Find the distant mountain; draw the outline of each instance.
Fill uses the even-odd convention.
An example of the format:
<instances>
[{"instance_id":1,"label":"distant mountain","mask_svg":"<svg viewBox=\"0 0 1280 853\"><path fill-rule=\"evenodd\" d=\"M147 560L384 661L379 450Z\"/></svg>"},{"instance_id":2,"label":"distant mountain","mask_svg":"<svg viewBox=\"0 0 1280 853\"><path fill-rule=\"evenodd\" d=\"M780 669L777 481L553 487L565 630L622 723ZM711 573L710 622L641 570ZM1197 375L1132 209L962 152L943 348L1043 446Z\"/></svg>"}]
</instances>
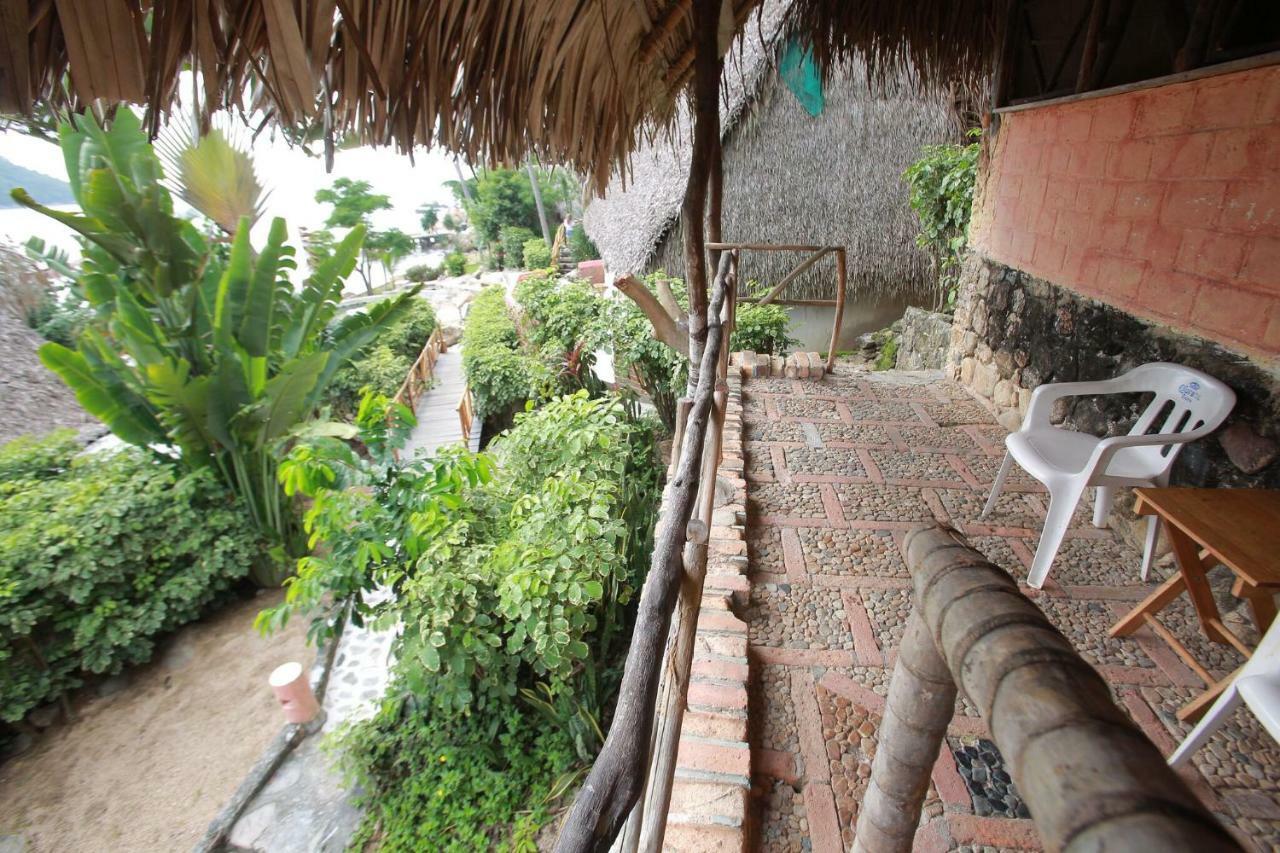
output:
<instances>
[{"instance_id":1,"label":"distant mountain","mask_svg":"<svg viewBox=\"0 0 1280 853\"><path fill-rule=\"evenodd\" d=\"M0 208L11 208L20 207L10 196L10 190L21 187L40 203L50 205L74 204L75 200L72 194L69 184L62 180L31 170L0 157Z\"/></svg>"}]
</instances>

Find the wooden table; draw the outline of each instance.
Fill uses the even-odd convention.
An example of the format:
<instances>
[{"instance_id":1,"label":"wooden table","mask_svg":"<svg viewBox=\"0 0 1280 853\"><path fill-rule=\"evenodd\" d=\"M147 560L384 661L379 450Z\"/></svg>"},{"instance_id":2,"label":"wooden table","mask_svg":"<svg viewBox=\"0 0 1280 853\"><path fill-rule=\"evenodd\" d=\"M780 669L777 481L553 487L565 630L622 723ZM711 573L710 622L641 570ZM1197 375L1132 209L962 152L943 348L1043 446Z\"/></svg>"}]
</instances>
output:
<instances>
[{"instance_id":1,"label":"wooden table","mask_svg":"<svg viewBox=\"0 0 1280 853\"><path fill-rule=\"evenodd\" d=\"M1176 713L1180 720L1196 721L1239 672L1217 681L1155 615L1186 590L1206 636L1213 641L1232 645L1247 659L1253 651L1223 624L1206 576L1208 570L1221 563L1235 574L1232 594L1247 601L1260 634L1265 633L1276 616L1275 594L1280 591L1280 491L1243 489L1143 488L1136 489L1136 513L1160 517L1170 541L1179 571L1112 627L1110 636L1127 636L1147 624L1207 684L1207 690Z\"/></svg>"}]
</instances>

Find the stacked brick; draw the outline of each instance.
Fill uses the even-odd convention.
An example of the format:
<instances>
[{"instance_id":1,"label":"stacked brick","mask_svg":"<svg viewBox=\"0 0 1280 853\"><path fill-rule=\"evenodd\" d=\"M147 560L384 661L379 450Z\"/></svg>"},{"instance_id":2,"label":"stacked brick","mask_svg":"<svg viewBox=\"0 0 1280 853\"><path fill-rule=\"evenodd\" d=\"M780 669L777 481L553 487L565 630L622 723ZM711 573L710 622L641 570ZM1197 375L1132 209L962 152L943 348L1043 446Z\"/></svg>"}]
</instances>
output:
<instances>
[{"instance_id":1,"label":"stacked brick","mask_svg":"<svg viewBox=\"0 0 1280 853\"><path fill-rule=\"evenodd\" d=\"M760 354L750 351L733 354L741 367L743 377L752 378L770 377L796 379L821 379L825 372L825 362L817 352L798 352L785 357Z\"/></svg>"},{"instance_id":2,"label":"stacked brick","mask_svg":"<svg viewBox=\"0 0 1280 853\"><path fill-rule=\"evenodd\" d=\"M746 846L746 821L751 778L751 752L747 733L748 683L748 626L733 610L746 604L750 592L745 535L746 505L742 435L742 376L731 368L723 440L723 455L717 478L732 490L731 498L715 507L709 541L707 571L695 642L695 652L664 844L666 851L743 851ZM734 354L733 364L745 373L757 358L754 354Z\"/></svg>"}]
</instances>

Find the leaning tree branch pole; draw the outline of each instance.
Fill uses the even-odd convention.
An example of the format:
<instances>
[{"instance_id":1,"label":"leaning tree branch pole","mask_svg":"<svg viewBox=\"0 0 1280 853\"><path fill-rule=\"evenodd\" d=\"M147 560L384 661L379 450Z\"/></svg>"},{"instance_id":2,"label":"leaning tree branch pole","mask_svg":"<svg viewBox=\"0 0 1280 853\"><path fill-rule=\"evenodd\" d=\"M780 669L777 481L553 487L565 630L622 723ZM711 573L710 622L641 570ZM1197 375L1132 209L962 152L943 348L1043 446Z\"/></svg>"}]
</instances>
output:
<instances>
[{"instance_id":1,"label":"leaning tree branch pole","mask_svg":"<svg viewBox=\"0 0 1280 853\"><path fill-rule=\"evenodd\" d=\"M1106 683L1004 572L990 563L952 529L938 526L911 531L905 544L914 587L913 613L893 677L869 792L858 819L856 848L877 853L910 850L920 811L920 796L945 732L937 724L953 712L954 695L937 685L944 668L980 711L1048 850L1124 850L1177 851L1240 850L1238 843L1205 809L1152 744L1114 703ZM895 799L908 814L886 815L883 803ZM900 680L918 677L925 689L914 691Z\"/></svg>"},{"instance_id":2,"label":"leaning tree branch pole","mask_svg":"<svg viewBox=\"0 0 1280 853\"><path fill-rule=\"evenodd\" d=\"M556 848L559 853L608 850L644 787L658 684L672 616L683 577L683 552L693 530L690 523L700 485L705 433L712 413L721 338L718 334L708 340L699 365L698 384L683 435L679 463L665 491L661 516L655 532L649 575L644 583L614 717L607 738L564 822ZM711 304L713 323L718 330L720 310L725 298L729 254L723 256Z\"/></svg>"},{"instance_id":3,"label":"leaning tree branch pole","mask_svg":"<svg viewBox=\"0 0 1280 853\"><path fill-rule=\"evenodd\" d=\"M719 85L721 72L718 39L721 0L693 0L693 45L695 49L693 96L694 124L691 162L682 208L684 262L689 304L689 355L691 364L700 364L702 352L707 340L708 308L708 289L705 245L708 184L720 132L719 109ZM691 370L689 378L689 392L693 392L698 377Z\"/></svg>"},{"instance_id":4,"label":"leaning tree branch pole","mask_svg":"<svg viewBox=\"0 0 1280 853\"><path fill-rule=\"evenodd\" d=\"M682 323L679 317L673 317L659 296L655 296L644 284L631 275L626 275L615 280L614 285L621 293L629 298L646 316L653 328L653 337L686 357L689 355L689 340L687 322Z\"/></svg>"}]
</instances>

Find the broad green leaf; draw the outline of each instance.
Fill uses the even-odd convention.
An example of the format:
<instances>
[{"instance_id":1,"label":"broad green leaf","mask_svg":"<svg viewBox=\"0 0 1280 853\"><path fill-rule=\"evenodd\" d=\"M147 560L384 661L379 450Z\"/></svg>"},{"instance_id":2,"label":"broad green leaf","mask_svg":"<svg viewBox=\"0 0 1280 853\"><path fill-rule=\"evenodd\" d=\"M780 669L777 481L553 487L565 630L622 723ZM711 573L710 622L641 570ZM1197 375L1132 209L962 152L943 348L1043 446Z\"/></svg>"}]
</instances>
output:
<instances>
[{"instance_id":1,"label":"broad green leaf","mask_svg":"<svg viewBox=\"0 0 1280 853\"><path fill-rule=\"evenodd\" d=\"M41 347L38 354L43 364L58 375L73 391L81 405L91 414L103 421L121 440L140 446L146 446L165 440L164 430L149 410L145 400L129 391L120 383L108 380L93 373L84 355L53 342L48 342Z\"/></svg>"},{"instance_id":2,"label":"broad green leaf","mask_svg":"<svg viewBox=\"0 0 1280 853\"><path fill-rule=\"evenodd\" d=\"M272 314L277 278L287 235L285 221L278 217L273 220L266 245L258 257L244 299L243 312L239 322L237 338L250 356L265 357L268 353L272 321ZM248 231L249 221L245 217L241 222L241 228Z\"/></svg>"}]
</instances>

